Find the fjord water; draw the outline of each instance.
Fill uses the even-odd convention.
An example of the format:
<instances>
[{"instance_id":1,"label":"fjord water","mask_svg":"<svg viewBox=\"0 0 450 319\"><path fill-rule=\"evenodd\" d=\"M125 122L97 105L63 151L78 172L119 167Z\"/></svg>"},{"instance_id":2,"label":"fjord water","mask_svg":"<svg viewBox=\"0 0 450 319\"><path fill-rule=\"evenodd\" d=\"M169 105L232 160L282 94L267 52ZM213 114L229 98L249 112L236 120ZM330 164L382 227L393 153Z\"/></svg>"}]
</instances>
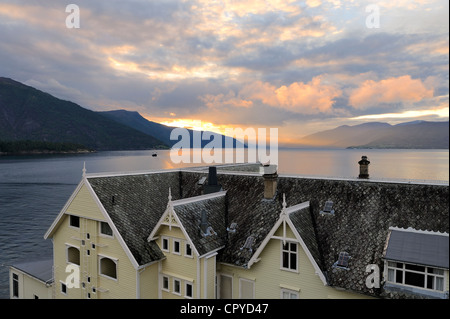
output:
<instances>
[{"instance_id":1,"label":"fjord water","mask_svg":"<svg viewBox=\"0 0 450 319\"><path fill-rule=\"evenodd\" d=\"M50 240L44 240L43 236L65 204L81 179L84 162L88 173L119 172L126 172L194 166L202 166L208 164L190 163L174 164L170 157L170 151L157 151L157 157L152 157L153 151L116 151L74 155L29 156L15 157L0 157L0 298L9 298L9 265L18 262L43 259L52 255L52 245ZM280 149L278 155L278 174L327 177L357 178L359 171L358 162L364 154L371 162L369 169L371 179L408 181L415 180L448 184L449 176L449 150L377 150L337 149L333 150L323 149Z\"/></svg>"}]
</instances>

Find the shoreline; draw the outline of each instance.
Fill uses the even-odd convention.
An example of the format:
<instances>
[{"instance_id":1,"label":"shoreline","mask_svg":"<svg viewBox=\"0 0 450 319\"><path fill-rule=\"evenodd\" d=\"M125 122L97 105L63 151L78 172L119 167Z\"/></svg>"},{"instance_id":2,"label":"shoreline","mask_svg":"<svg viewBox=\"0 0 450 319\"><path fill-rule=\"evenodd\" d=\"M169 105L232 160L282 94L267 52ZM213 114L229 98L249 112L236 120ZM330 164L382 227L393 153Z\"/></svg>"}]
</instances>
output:
<instances>
[{"instance_id":1,"label":"shoreline","mask_svg":"<svg viewBox=\"0 0 450 319\"><path fill-rule=\"evenodd\" d=\"M7 152L0 152L0 156L19 156L40 155L49 155L68 154L80 154L95 153L98 151L92 150L81 150L61 151L40 150L32 150L30 151Z\"/></svg>"}]
</instances>

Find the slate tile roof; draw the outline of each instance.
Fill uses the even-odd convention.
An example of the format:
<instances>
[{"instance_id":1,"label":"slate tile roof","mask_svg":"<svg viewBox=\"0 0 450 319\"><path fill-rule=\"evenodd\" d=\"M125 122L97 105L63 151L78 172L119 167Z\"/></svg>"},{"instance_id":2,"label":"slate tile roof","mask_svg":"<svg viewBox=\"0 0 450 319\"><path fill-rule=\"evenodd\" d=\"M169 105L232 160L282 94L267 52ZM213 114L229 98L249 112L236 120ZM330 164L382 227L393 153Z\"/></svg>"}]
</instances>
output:
<instances>
[{"instance_id":1,"label":"slate tile roof","mask_svg":"<svg viewBox=\"0 0 450 319\"><path fill-rule=\"evenodd\" d=\"M384 265L382 255L390 226L444 232L449 233L449 185L441 185L386 182L375 182L370 180L311 178L279 175L276 195L272 201L264 199L264 181L253 165L250 173L235 173L218 168L218 182L227 195L217 202L180 205L178 212L192 234L197 234L195 229L200 221L199 210L204 208L214 215L211 219L218 223L213 229L226 239L224 249L219 251L218 261L245 267L278 219L282 208L282 193L286 196L287 207L310 201L309 209L303 209L291 214L290 218L331 286L379 297L385 296L382 289L365 287L366 265L377 264L382 274ZM162 253L146 240L167 206L168 188L172 189L173 200L202 195L204 186L197 182L208 174L207 168L127 176L88 178L91 185L140 265L162 257ZM347 270L332 267L343 250L351 256ZM319 214L327 200L333 200L334 215ZM224 232L218 224L228 227L233 222L237 224L236 233ZM242 248L249 236L254 237L252 251ZM203 251L219 246L218 242L212 243L207 242ZM118 202L112 206L110 199L113 194L118 194ZM195 238L197 243L201 247L200 238ZM219 218L219 211L223 212L223 219Z\"/></svg>"},{"instance_id":2,"label":"slate tile roof","mask_svg":"<svg viewBox=\"0 0 450 319\"><path fill-rule=\"evenodd\" d=\"M221 192L221 195L213 198L201 199L187 202L179 201L172 202L175 212L200 256L220 248L224 246L226 242L226 234L225 213L226 209L225 204L225 192ZM208 226L212 228L213 232L211 235L203 236L200 227L201 216L203 211L206 212Z\"/></svg>"},{"instance_id":3,"label":"slate tile roof","mask_svg":"<svg viewBox=\"0 0 450 319\"><path fill-rule=\"evenodd\" d=\"M147 239L150 233L156 225L167 205L169 190L170 186L173 199L180 199L179 172L165 172L167 173L96 177L87 178L89 182L100 201L112 220L139 265L144 265L150 262L163 258L164 256L158 247L154 242L148 242ZM111 201L114 195L114 203Z\"/></svg>"}]
</instances>

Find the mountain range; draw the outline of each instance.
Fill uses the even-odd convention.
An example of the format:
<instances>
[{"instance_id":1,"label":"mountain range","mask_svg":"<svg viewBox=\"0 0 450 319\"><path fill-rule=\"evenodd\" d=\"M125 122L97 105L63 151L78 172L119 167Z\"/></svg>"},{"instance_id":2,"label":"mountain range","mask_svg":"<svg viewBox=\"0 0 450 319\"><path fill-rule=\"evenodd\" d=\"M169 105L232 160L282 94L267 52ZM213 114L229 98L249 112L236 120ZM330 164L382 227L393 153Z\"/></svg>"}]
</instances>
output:
<instances>
[{"instance_id":1,"label":"mountain range","mask_svg":"<svg viewBox=\"0 0 450 319\"><path fill-rule=\"evenodd\" d=\"M8 78L0 77L0 141L38 141L54 143L70 143L81 144L87 148L99 151L106 150L168 149L178 141L170 139L171 127L147 120L136 111L118 110L102 112L91 111L72 102L59 99L49 94ZM449 149L449 122L436 122L416 121L394 125L378 122L374 122L351 126L346 125L306 136L299 141L299 146L337 148L390 148ZM211 133L214 139L221 138L223 146L226 137L216 133ZM233 139L233 147L242 146L239 142ZM193 138L193 131L189 130L191 146ZM202 140L202 148L211 140Z\"/></svg>"},{"instance_id":2,"label":"mountain range","mask_svg":"<svg viewBox=\"0 0 450 319\"><path fill-rule=\"evenodd\" d=\"M158 148L168 148L168 146L157 138L143 133L128 126L121 124L98 113L84 108L72 102L59 99L49 94L7 78L0 78L0 140L9 141L27 140L36 141L72 143L77 143L96 150L124 150Z\"/></svg>"},{"instance_id":3,"label":"mountain range","mask_svg":"<svg viewBox=\"0 0 450 319\"><path fill-rule=\"evenodd\" d=\"M412 149L449 149L449 122L414 121L393 125L382 122L372 122L351 126L345 125L329 130L323 131L306 136L299 141L299 144L306 146L348 148L380 148L385 149L389 148Z\"/></svg>"}]
</instances>

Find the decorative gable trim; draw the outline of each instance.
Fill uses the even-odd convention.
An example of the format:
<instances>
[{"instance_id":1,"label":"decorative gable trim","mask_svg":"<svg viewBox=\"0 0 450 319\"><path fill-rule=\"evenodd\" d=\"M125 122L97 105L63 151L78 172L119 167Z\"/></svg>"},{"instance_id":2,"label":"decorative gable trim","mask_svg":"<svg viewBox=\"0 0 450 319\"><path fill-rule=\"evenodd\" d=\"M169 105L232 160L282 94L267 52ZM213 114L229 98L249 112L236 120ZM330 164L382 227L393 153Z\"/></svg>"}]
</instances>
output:
<instances>
[{"instance_id":1,"label":"decorative gable trim","mask_svg":"<svg viewBox=\"0 0 450 319\"><path fill-rule=\"evenodd\" d=\"M327 283L326 279L323 273L320 269L308 248L300 235L293 224L289 217L289 214L296 211L309 207L309 201L305 202L292 206L288 208L286 206L285 196L283 193L283 207L278 220L272 228L269 233L258 248L255 253L250 259L246 267L249 268L261 259L259 257L265 247L271 239L275 239L282 240L284 244L287 241L293 241L292 238L287 236L287 227L289 227L294 234L296 238L295 238L305 252L309 260L313 266L317 275L320 276L319 277L325 286ZM275 233L281 225L283 227L283 231L282 236L274 236Z\"/></svg>"},{"instance_id":2,"label":"decorative gable trim","mask_svg":"<svg viewBox=\"0 0 450 319\"><path fill-rule=\"evenodd\" d=\"M174 209L174 202L172 201L171 190L169 187L169 194L167 207L165 211L162 215L150 234L147 239L148 242L156 240L155 236L161 226L165 225L169 226L170 231L172 227L176 227L180 228L186 240L190 245L192 249L195 253L198 258L199 253L182 224Z\"/></svg>"}]
</instances>

